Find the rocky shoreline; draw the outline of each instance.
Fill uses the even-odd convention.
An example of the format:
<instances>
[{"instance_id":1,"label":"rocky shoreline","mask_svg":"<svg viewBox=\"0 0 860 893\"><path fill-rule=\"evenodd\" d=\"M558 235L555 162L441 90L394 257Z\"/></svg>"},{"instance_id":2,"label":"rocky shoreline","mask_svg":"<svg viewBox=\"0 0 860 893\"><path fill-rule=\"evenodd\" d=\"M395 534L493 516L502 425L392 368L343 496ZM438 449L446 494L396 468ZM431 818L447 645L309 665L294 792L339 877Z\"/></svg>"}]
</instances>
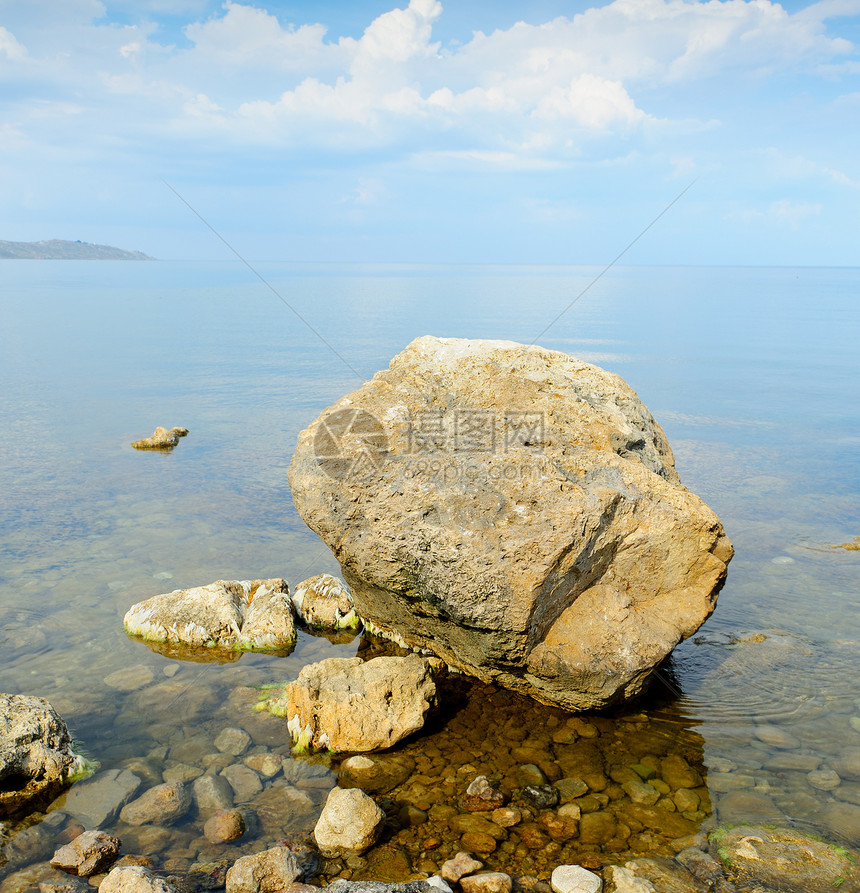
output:
<instances>
[{"instance_id":1,"label":"rocky shoreline","mask_svg":"<svg viewBox=\"0 0 860 893\"><path fill-rule=\"evenodd\" d=\"M445 718L432 718L422 732L381 753L296 756L287 742L286 719L252 710L262 691L239 684L222 707L210 698L183 706L189 729L76 783L41 813L5 827L0 893L85 889L83 882L50 865L57 851L92 830L121 841L119 874L104 889L138 889L130 883L156 884L142 889L288 889L297 883L326 886L336 882L413 884L439 876L460 893L569 893L583 889L629 891L802 891L824 889L841 877L840 889L856 889L850 850L817 841L793 827L760 787L745 788L743 767L720 765L709 773L703 761L702 741L695 733L627 711L617 719L604 715L572 716L539 705L495 687L452 676L439 681ZM239 861L285 845L302 870L285 886L227 887L227 871ZM357 820L329 821L329 836L315 834L332 791L355 791L372 802L377 824L363 843L348 839ZM136 710L177 690L176 681L129 667L142 686L126 695L127 709ZM802 766L820 784L833 784L832 776L786 740L779 766ZM364 637L359 657L375 660L384 654L403 655L390 642ZM761 874L776 855L785 868L779 879ZM453 734L460 743L459 753L441 751L442 739ZM111 873L97 870L86 882L89 888L106 881ZM734 789L711 804L710 784ZM350 832L331 849L331 826ZM573 875L592 886L561 886ZM852 770L848 753L839 765L846 777ZM563 866L575 866L592 875L561 872ZM458 878L451 864L473 866ZM759 865L752 854L770 849ZM774 843L768 838L777 828L784 835ZM853 785L842 778L835 790ZM833 796L821 790L823 806ZM845 813L847 833L854 814Z\"/></svg>"}]
</instances>

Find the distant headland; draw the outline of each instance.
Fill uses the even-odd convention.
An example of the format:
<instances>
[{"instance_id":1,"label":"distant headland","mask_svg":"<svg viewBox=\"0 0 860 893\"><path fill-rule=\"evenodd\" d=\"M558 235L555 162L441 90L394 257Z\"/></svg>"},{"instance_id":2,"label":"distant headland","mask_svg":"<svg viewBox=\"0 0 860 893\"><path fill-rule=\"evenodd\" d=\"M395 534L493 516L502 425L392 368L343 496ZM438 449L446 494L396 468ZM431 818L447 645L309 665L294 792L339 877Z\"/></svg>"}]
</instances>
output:
<instances>
[{"instance_id":1,"label":"distant headland","mask_svg":"<svg viewBox=\"0 0 860 893\"><path fill-rule=\"evenodd\" d=\"M80 241L54 240L27 242L0 241L0 259L70 259L93 260L155 260L140 251L130 251L110 246L94 244Z\"/></svg>"}]
</instances>

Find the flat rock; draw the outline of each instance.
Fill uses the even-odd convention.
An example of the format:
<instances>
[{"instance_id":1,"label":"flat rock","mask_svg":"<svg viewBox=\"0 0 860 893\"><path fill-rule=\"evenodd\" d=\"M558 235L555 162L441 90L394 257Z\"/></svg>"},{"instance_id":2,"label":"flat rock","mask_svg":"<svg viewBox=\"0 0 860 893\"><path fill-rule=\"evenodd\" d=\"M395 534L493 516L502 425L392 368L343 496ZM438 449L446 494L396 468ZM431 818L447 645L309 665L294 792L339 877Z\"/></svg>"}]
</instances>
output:
<instances>
[{"instance_id":1,"label":"flat rock","mask_svg":"<svg viewBox=\"0 0 860 893\"><path fill-rule=\"evenodd\" d=\"M193 648L218 648L236 650L277 650L291 648L295 641L295 629L288 585L285 580L278 578L266 580L240 581L216 581L207 585L158 595L132 606L126 614L123 621L126 632L152 642L189 646Z\"/></svg>"},{"instance_id":2,"label":"flat rock","mask_svg":"<svg viewBox=\"0 0 860 893\"><path fill-rule=\"evenodd\" d=\"M294 745L300 749L309 748L357 752L386 749L423 727L428 712L436 701L436 687L430 661L414 654L404 657L380 657L365 661L360 658L332 658L303 667L296 681L287 686L284 696L270 699L265 706L273 714L286 717Z\"/></svg>"},{"instance_id":3,"label":"flat rock","mask_svg":"<svg viewBox=\"0 0 860 893\"><path fill-rule=\"evenodd\" d=\"M460 882L460 886L463 893L511 893L513 882L511 876L502 872L486 872L463 877Z\"/></svg>"},{"instance_id":4,"label":"flat rock","mask_svg":"<svg viewBox=\"0 0 860 893\"><path fill-rule=\"evenodd\" d=\"M288 474L295 505L303 519L336 553L359 614L373 628L416 648L429 650L460 671L572 710L595 709L642 692L652 671L678 642L692 634L712 612L733 551L717 516L681 484L665 434L633 391L617 376L556 351L508 342L425 337L415 340L370 381L329 408L300 436Z\"/></svg>"},{"instance_id":5,"label":"flat rock","mask_svg":"<svg viewBox=\"0 0 860 893\"><path fill-rule=\"evenodd\" d=\"M367 850L378 839L385 817L384 813L371 798L358 788L350 789L333 788L329 794L321 815L313 831L313 837L321 853L328 858L346 855L359 855Z\"/></svg>"},{"instance_id":6,"label":"flat rock","mask_svg":"<svg viewBox=\"0 0 860 893\"><path fill-rule=\"evenodd\" d=\"M389 883L374 881L350 881L339 877L325 888L328 893L438 893L438 889L426 881L395 882Z\"/></svg>"},{"instance_id":7,"label":"flat rock","mask_svg":"<svg viewBox=\"0 0 860 893\"><path fill-rule=\"evenodd\" d=\"M192 795L188 787L181 783L160 784L151 788L138 798L124 806L120 813L120 819L128 824L137 826L150 824L169 825L184 816L192 803Z\"/></svg>"},{"instance_id":8,"label":"flat rock","mask_svg":"<svg viewBox=\"0 0 860 893\"><path fill-rule=\"evenodd\" d=\"M603 885L601 878L592 872L578 865L560 865L553 870L550 881L553 893L600 893Z\"/></svg>"},{"instance_id":9,"label":"flat rock","mask_svg":"<svg viewBox=\"0 0 860 893\"><path fill-rule=\"evenodd\" d=\"M154 671L150 667L141 664L119 670L104 678L105 685L120 691L134 691L152 683L155 677Z\"/></svg>"},{"instance_id":10,"label":"flat rock","mask_svg":"<svg viewBox=\"0 0 860 893\"><path fill-rule=\"evenodd\" d=\"M101 770L91 779L78 783L67 793L63 808L68 814L77 819L88 829L97 829L112 824L124 806L131 801L141 785L141 779L128 769Z\"/></svg>"},{"instance_id":11,"label":"flat rock","mask_svg":"<svg viewBox=\"0 0 860 893\"><path fill-rule=\"evenodd\" d=\"M711 834L710 841L731 880L745 888L755 884L768 888L803 893L825 893L854 878L854 866L848 854L821 840L807 836L792 829L749 825L719 830Z\"/></svg>"}]
</instances>

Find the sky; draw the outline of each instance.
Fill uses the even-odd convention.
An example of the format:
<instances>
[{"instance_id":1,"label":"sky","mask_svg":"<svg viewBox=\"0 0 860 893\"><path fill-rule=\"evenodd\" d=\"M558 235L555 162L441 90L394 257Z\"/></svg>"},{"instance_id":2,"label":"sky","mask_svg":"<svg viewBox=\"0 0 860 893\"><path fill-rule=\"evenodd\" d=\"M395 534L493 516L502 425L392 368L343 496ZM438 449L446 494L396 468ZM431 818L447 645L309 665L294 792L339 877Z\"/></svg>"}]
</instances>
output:
<instances>
[{"instance_id":1,"label":"sky","mask_svg":"<svg viewBox=\"0 0 860 893\"><path fill-rule=\"evenodd\" d=\"M162 259L220 259L232 256L201 218L248 261L607 264L642 234L623 257L624 263L860 266L860 0L786 0L620 0L594 5L578 0L315 0L311 2L174 0L0 0L0 240L76 239L140 250Z\"/></svg>"}]
</instances>

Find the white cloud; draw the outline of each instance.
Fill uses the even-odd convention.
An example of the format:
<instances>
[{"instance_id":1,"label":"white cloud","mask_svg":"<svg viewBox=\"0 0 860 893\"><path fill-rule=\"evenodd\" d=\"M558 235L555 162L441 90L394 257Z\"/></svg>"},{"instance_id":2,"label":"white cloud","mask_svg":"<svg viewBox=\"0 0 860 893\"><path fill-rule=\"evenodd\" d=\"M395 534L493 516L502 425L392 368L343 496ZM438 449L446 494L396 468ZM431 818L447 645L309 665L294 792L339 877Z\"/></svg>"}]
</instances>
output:
<instances>
[{"instance_id":1,"label":"white cloud","mask_svg":"<svg viewBox=\"0 0 860 893\"><path fill-rule=\"evenodd\" d=\"M9 59L13 61L23 59L26 55L26 50L24 46L18 42L14 35L4 27L0 26L0 55L4 55Z\"/></svg>"}]
</instances>

